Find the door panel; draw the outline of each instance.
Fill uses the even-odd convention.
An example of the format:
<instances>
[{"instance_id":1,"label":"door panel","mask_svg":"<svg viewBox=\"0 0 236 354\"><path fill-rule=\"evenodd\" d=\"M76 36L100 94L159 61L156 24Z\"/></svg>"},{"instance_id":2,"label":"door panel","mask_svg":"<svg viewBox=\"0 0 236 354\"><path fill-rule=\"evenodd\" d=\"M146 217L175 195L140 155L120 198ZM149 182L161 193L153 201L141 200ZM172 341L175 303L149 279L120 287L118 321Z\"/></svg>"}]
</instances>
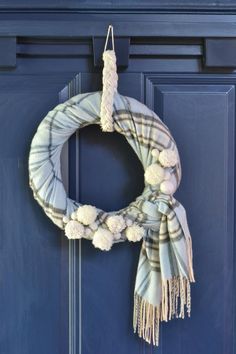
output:
<instances>
[{"instance_id":1,"label":"door panel","mask_svg":"<svg viewBox=\"0 0 236 354\"><path fill-rule=\"evenodd\" d=\"M232 298L233 290L233 267L234 211L233 206L234 180L231 168L234 160L234 129L235 107L235 90L233 85L161 85L156 84L154 91L154 106L158 113L158 103L162 101L160 114L173 133L180 151L180 155L182 159L183 177L181 187L176 195L186 207L193 239L194 255L194 263L197 283L193 286L192 299L192 318L188 321L180 322L177 329L170 326L163 333L164 353L173 353L173 343L167 340L171 335L173 342L179 344L179 353L203 353L206 347L210 353L231 353L233 349L233 320L232 316L233 306Z\"/></svg>"},{"instance_id":2,"label":"door panel","mask_svg":"<svg viewBox=\"0 0 236 354\"><path fill-rule=\"evenodd\" d=\"M0 34L17 36L17 57L15 69L1 68L0 93L0 202L0 276L0 354L7 354L95 354L173 354L233 354L234 290L233 272L234 266L234 150L235 90L236 77L234 69L204 67L204 38L210 36L234 36L235 27L233 15L181 14L111 14L42 13L0 15ZM175 320L161 326L160 348L154 348L138 338L132 330L133 292L140 245L128 243L117 245L108 253L99 252L87 241L69 242L44 214L33 198L28 185L27 161L30 143L37 126L46 113L59 103L78 93L101 90L101 69L93 66L92 35L103 35L107 22L115 21L117 34L131 37L129 67L119 69L119 92L145 103L158 114L169 127L179 147L183 171L183 179L176 196L186 208L193 239L194 265L197 283L192 286L192 318L184 320ZM83 129L71 138L62 161L64 180L71 197L85 203L91 203L108 210L116 210L126 205L142 192L143 184L143 169L127 142L119 134L102 134L98 127L92 126ZM92 3L87 1L82 5L89 7ZM128 5L136 7L137 1Z\"/></svg>"},{"instance_id":3,"label":"door panel","mask_svg":"<svg viewBox=\"0 0 236 354\"><path fill-rule=\"evenodd\" d=\"M67 267L68 261L68 246L60 231L52 224L34 200L28 182L28 156L31 139L40 121L50 108L58 103L58 93L68 80L69 76L61 76L60 79L47 76L20 77L16 78L4 76L0 82L1 123L0 136L0 201L1 205L0 214L0 300L0 315L1 319L0 332L0 354L21 353L47 354L56 353L66 354L68 346L68 273Z\"/></svg>"},{"instance_id":4,"label":"door panel","mask_svg":"<svg viewBox=\"0 0 236 354\"><path fill-rule=\"evenodd\" d=\"M139 251L139 245L117 245L107 254L99 252L86 241L79 244L77 252L80 256L81 275L77 278L77 291L81 297L80 319L81 335L78 339L83 353L90 354L97 348L99 353L115 353L114 348L119 347L119 353L137 352L148 353L161 351L166 354L171 353L183 354L205 352L217 354L233 352L233 297L233 240L234 210L233 200L234 182L232 168L234 157L234 129L235 95L234 85L208 85L199 83L194 85L170 84L158 84L158 75L146 75L146 81L141 80L137 90L137 80L131 81L137 76L120 75L119 80L120 87L125 87L129 80L129 96L135 96L135 92L144 92L143 84L146 88L146 104L158 114L169 127L175 138L180 151L183 171L183 179L176 196L186 207L193 239L194 261L197 283L193 285L192 296L193 307L191 319L172 321L161 326L160 349L153 348L145 344L132 334L132 296ZM116 210L128 204L141 190L143 180L142 169L131 152L128 144L115 134L104 134L94 127L88 127L81 130L72 143L71 153L79 160L78 167L70 180L73 185L79 180L77 199L84 203L91 203L108 210ZM89 80L87 75L82 75L81 88L85 79L86 90L90 92ZM138 185L133 190L133 177ZM132 166L132 172L126 166ZM134 95L131 89L135 86Z\"/></svg>"}]
</instances>

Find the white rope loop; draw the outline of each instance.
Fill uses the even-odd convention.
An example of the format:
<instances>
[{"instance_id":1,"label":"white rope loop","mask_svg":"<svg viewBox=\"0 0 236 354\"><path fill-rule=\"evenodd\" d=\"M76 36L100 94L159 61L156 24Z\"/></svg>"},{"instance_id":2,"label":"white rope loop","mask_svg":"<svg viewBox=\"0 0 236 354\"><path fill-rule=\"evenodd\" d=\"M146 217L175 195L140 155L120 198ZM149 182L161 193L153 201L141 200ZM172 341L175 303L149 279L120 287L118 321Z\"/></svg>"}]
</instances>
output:
<instances>
[{"instance_id":1,"label":"white rope loop","mask_svg":"<svg viewBox=\"0 0 236 354\"><path fill-rule=\"evenodd\" d=\"M102 78L103 85L100 114L102 131L106 132L110 132L114 131L114 124L112 115L113 113L113 106L114 94L117 92L118 80L116 61L116 56L114 48L114 41L113 26L109 25L104 49L103 56L104 65L103 72L103 80ZM106 50L110 31L112 36L112 50Z\"/></svg>"}]
</instances>

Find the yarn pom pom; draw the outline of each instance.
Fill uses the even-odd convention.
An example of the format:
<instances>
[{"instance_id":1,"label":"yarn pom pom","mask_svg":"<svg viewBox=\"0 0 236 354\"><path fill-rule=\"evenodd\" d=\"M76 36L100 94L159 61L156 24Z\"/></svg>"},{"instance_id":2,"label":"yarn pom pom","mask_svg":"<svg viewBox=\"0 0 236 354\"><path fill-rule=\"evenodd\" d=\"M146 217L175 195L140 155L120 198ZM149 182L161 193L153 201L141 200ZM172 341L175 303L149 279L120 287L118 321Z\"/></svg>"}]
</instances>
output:
<instances>
[{"instance_id":1,"label":"yarn pom pom","mask_svg":"<svg viewBox=\"0 0 236 354\"><path fill-rule=\"evenodd\" d=\"M165 171L164 180L170 180L171 178L171 172L167 170Z\"/></svg>"},{"instance_id":2,"label":"yarn pom pom","mask_svg":"<svg viewBox=\"0 0 236 354\"><path fill-rule=\"evenodd\" d=\"M99 227L97 231L94 233L93 240L92 242L95 248L98 248L104 251L108 251L111 249L113 242L113 237L112 233L108 230L101 227Z\"/></svg>"},{"instance_id":3,"label":"yarn pom pom","mask_svg":"<svg viewBox=\"0 0 236 354\"><path fill-rule=\"evenodd\" d=\"M121 231L125 229L126 225L124 218L120 215L111 215L113 216L109 216L106 222L107 225L110 231L114 234L120 233Z\"/></svg>"},{"instance_id":4,"label":"yarn pom pom","mask_svg":"<svg viewBox=\"0 0 236 354\"><path fill-rule=\"evenodd\" d=\"M157 149L153 149L151 152L152 156L157 160L159 156L159 150Z\"/></svg>"},{"instance_id":5,"label":"yarn pom pom","mask_svg":"<svg viewBox=\"0 0 236 354\"><path fill-rule=\"evenodd\" d=\"M163 168L160 165L156 164L150 164L152 165L148 166L145 172L145 179L148 184L152 185L156 185L162 182L164 178L165 172Z\"/></svg>"},{"instance_id":6,"label":"yarn pom pom","mask_svg":"<svg viewBox=\"0 0 236 354\"><path fill-rule=\"evenodd\" d=\"M68 238L69 239L79 239L83 237L84 233L84 226L78 222L74 220L72 220L68 222L65 227L65 234Z\"/></svg>"},{"instance_id":7,"label":"yarn pom pom","mask_svg":"<svg viewBox=\"0 0 236 354\"><path fill-rule=\"evenodd\" d=\"M71 217L72 220L76 220L77 219L77 215L76 212L72 212Z\"/></svg>"},{"instance_id":8,"label":"yarn pom pom","mask_svg":"<svg viewBox=\"0 0 236 354\"><path fill-rule=\"evenodd\" d=\"M95 221L94 223L90 224L90 228L94 231L96 231L98 229L98 225Z\"/></svg>"},{"instance_id":9,"label":"yarn pom pom","mask_svg":"<svg viewBox=\"0 0 236 354\"><path fill-rule=\"evenodd\" d=\"M63 216L63 223L67 224L69 222L69 218L67 216Z\"/></svg>"},{"instance_id":10,"label":"yarn pom pom","mask_svg":"<svg viewBox=\"0 0 236 354\"><path fill-rule=\"evenodd\" d=\"M165 149L161 151L159 157L159 162L163 165L161 166L168 167L173 167L177 164L178 160L178 156L176 152L176 151L169 149Z\"/></svg>"},{"instance_id":11,"label":"yarn pom pom","mask_svg":"<svg viewBox=\"0 0 236 354\"><path fill-rule=\"evenodd\" d=\"M170 195L172 195L175 191L175 186L171 181L167 181L167 180L163 182L162 182L160 186L160 191L165 194Z\"/></svg>"},{"instance_id":12,"label":"yarn pom pom","mask_svg":"<svg viewBox=\"0 0 236 354\"><path fill-rule=\"evenodd\" d=\"M89 225L95 222L97 215L97 211L96 207L89 205L84 205L80 207L79 207L77 211L77 220L83 224L85 225Z\"/></svg>"},{"instance_id":13,"label":"yarn pom pom","mask_svg":"<svg viewBox=\"0 0 236 354\"><path fill-rule=\"evenodd\" d=\"M118 233L113 235L114 239L115 240L119 240L121 237L121 233Z\"/></svg>"},{"instance_id":14,"label":"yarn pom pom","mask_svg":"<svg viewBox=\"0 0 236 354\"><path fill-rule=\"evenodd\" d=\"M144 228L139 226L135 224L126 229L126 236L129 241L134 242L140 241L144 236L145 234L145 230Z\"/></svg>"},{"instance_id":15,"label":"yarn pom pom","mask_svg":"<svg viewBox=\"0 0 236 354\"><path fill-rule=\"evenodd\" d=\"M134 223L133 222L131 219L126 219L126 226L130 226Z\"/></svg>"},{"instance_id":16,"label":"yarn pom pom","mask_svg":"<svg viewBox=\"0 0 236 354\"><path fill-rule=\"evenodd\" d=\"M89 238L92 236L93 231L89 228L85 228L85 236Z\"/></svg>"}]
</instances>

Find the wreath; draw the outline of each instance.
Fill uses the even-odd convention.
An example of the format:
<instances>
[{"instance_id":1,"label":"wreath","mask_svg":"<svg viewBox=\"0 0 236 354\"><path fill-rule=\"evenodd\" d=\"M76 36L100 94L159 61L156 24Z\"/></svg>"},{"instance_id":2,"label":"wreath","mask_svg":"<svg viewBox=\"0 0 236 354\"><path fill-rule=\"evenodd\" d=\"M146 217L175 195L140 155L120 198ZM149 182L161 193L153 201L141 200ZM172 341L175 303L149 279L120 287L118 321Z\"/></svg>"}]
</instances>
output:
<instances>
[{"instance_id":1,"label":"wreath","mask_svg":"<svg viewBox=\"0 0 236 354\"><path fill-rule=\"evenodd\" d=\"M135 99L120 95L117 91L116 59L113 45L113 50L104 50L103 91L81 94L75 96L51 110L41 122L32 141L29 158L29 182L35 198L50 219L60 228L64 230L66 236L70 239L79 239L84 238L90 240L95 247L108 252L113 244L126 241L136 242L142 240L142 244L136 278L134 294L134 314L133 321L134 331L148 342L158 346L159 336L159 322L169 320L175 317L184 318L186 310L189 316L191 308L190 283L194 281L192 262L192 245L186 217L185 209L173 196L180 183L181 175L181 169L178 151L174 140L169 130L156 114L143 104ZM63 184L61 172L60 157L63 145L75 131L90 124L100 124L103 131L115 131L123 135L131 146L142 163L144 170L145 187L142 194L134 201L124 209L112 212L107 212L90 205L82 205L68 197Z\"/></svg>"}]
</instances>

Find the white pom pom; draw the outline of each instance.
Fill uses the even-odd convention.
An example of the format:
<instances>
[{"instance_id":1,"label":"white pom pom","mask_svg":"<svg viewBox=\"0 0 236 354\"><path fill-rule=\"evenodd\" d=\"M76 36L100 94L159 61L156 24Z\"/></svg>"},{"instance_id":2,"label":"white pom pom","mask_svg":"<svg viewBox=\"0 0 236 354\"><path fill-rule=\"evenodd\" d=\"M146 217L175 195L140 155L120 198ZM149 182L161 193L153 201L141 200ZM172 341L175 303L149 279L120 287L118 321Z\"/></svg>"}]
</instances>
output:
<instances>
[{"instance_id":1,"label":"white pom pom","mask_svg":"<svg viewBox=\"0 0 236 354\"><path fill-rule=\"evenodd\" d=\"M127 226L131 226L133 223L134 222L130 219L126 219L126 224Z\"/></svg>"},{"instance_id":2,"label":"white pom pom","mask_svg":"<svg viewBox=\"0 0 236 354\"><path fill-rule=\"evenodd\" d=\"M113 235L114 240L119 240L121 237L121 233L118 233Z\"/></svg>"},{"instance_id":3,"label":"white pom pom","mask_svg":"<svg viewBox=\"0 0 236 354\"><path fill-rule=\"evenodd\" d=\"M89 228L85 228L85 236L88 237L92 236L92 232L93 233L91 229Z\"/></svg>"},{"instance_id":4,"label":"white pom pom","mask_svg":"<svg viewBox=\"0 0 236 354\"><path fill-rule=\"evenodd\" d=\"M126 236L129 241L135 242L139 241L143 238L145 234L145 230L144 228L139 226L135 224L126 229Z\"/></svg>"},{"instance_id":5,"label":"white pom pom","mask_svg":"<svg viewBox=\"0 0 236 354\"><path fill-rule=\"evenodd\" d=\"M159 150L157 149L153 149L151 153L153 157L157 160L159 156Z\"/></svg>"},{"instance_id":6,"label":"white pom pom","mask_svg":"<svg viewBox=\"0 0 236 354\"><path fill-rule=\"evenodd\" d=\"M63 221L66 225L69 221L69 218L67 216L63 216Z\"/></svg>"},{"instance_id":7,"label":"white pom pom","mask_svg":"<svg viewBox=\"0 0 236 354\"><path fill-rule=\"evenodd\" d=\"M165 171L164 180L168 180L171 179L171 175L170 171L167 170Z\"/></svg>"},{"instance_id":8,"label":"white pom pom","mask_svg":"<svg viewBox=\"0 0 236 354\"><path fill-rule=\"evenodd\" d=\"M145 179L148 184L152 185L156 185L162 182L164 178L165 172L163 168L160 165L156 164L150 164L152 165L148 166L145 172Z\"/></svg>"},{"instance_id":9,"label":"white pom pom","mask_svg":"<svg viewBox=\"0 0 236 354\"><path fill-rule=\"evenodd\" d=\"M161 183L160 186L160 191L165 194L170 195L172 195L175 191L175 185L170 181L165 181Z\"/></svg>"},{"instance_id":10,"label":"white pom pom","mask_svg":"<svg viewBox=\"0 0 236 354\"><path fill-rule=\"evenodd\" d=\"M88 205L84 205L80 207L79 207L77 211L77 220L85 225L89 225L93 223L96 219L97 215L97 210L94 206Z\"/></svg>"},{"instance_id":11,"label":"white pom pom","mask_svg":"<svg viewBox=\"0 0 236 354\"><path fill-rule=\"evenodd\" d=\"M90 227L93 231L96 231L98 228L98 224L95 222L91 224Z\"/></svg>"},{"instance_id":12,"label":"white pom pom","mask_svg":"<svg viewBox=\"0 0 236 354\"><path fill-rule=\"evenodd\" d=\"M65 227L65 234L68 238L69 239L79 239L83 237L84 233L84 226L78 222L74 220L70 220Z\"/></svg>"},{"instance_id":13,"label":"white pom pom","mask_svg":"<svg viewBox=\"0 0 236 354\"><path fill-rule=\"evenodd\" d=\"M107 225L110 231L114 234L120 233L121 231L125 229L126 225L124 218L120 215L111 215L113 216L109 216L106 222Z\"/></svg>"},{"instance_id":14,"label":"white pom pom","mask_svg":"<svg viewBox=\"0 0 236 354\"><path fill-rule=\"evenodd\" d=\"M94 247L98 248L105 251L109 251L111 249L113 242L113 237L112 233L108 230L101 227L99 227L97 231L94 234L92 244L93 242Z\"/></svg>"},{"instance_id":15,"label":"white pom pom","mask_svg":"<svg viewBox=\"0 0 236 354\"><path fill-rule=\"evenodd\" d=\"M165 149L161 151L159 157L159 162L163 165L161 166L168 167L172 167L176 165L178 161L178 156L176 152L170 149Z\"/></svg>"},{"instance_id":16,"label":"white pom pom","mask_svg":"<svg viewBox=\"0 0 236 354\"><path fill-rule=\"evenodd\" d=\"M71 215L71 219L74 220L78 219L77 218L77 216L76 212L73 212Z\"/></svg>"}]
</instances>

